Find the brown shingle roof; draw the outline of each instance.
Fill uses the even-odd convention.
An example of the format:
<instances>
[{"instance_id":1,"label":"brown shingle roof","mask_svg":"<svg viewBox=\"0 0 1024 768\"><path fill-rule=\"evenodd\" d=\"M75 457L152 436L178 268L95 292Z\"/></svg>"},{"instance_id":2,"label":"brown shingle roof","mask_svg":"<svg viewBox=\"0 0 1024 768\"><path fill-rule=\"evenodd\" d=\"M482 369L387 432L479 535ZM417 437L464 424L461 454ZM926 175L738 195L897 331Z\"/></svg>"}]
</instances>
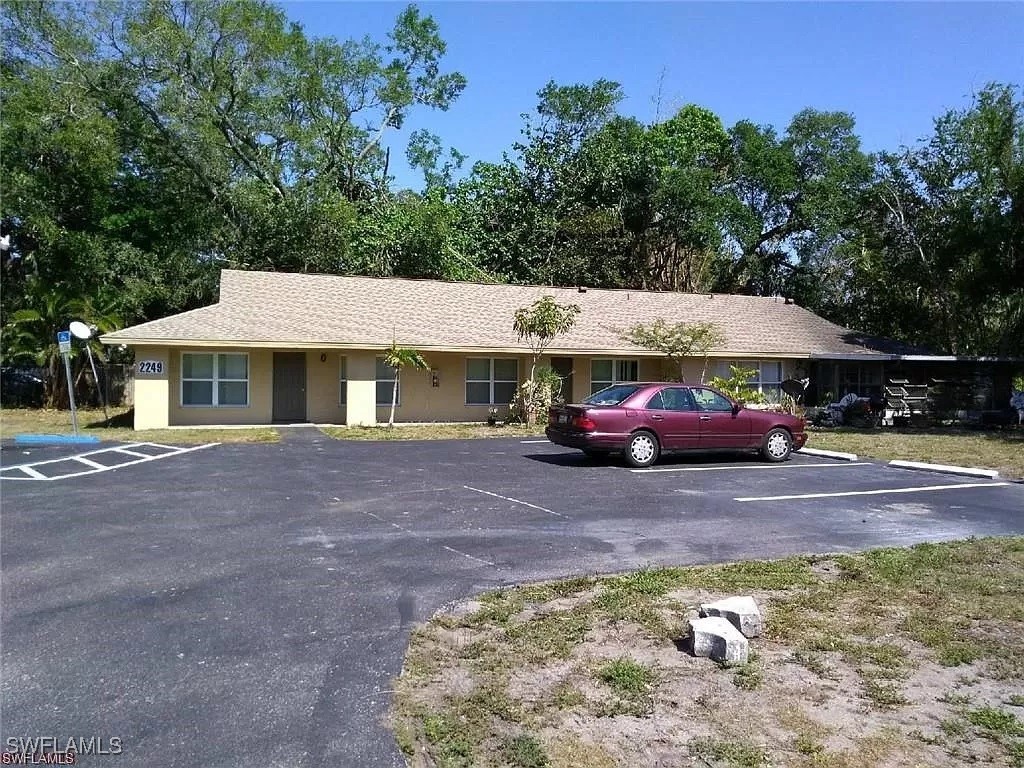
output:
<instances>
[{"instance_id":1,"label":"brown shingle roof","mask_svg":"<svg viewBox=\"0 0 1024 768\"><path fill-rule=\"evenodd\" d=\"M561 303L576 303L582 310L572 331L556 339L549 349L579 353L642 353L639 349L619 339L617 330L663 317L668 323L706 321L717 323L728 340L714 355L750 355L803 356L827 354L890 353L898 351L829 322L811 312L780 298L589 289L584 293L572 288L223 270L218 304L105 334L104 343L189 345L198 343L232 345L384 348L395 339L402 345L420 349L485 350L527 349L512 330L513 312L548 294Z\"/></svg>"}]
</instances>

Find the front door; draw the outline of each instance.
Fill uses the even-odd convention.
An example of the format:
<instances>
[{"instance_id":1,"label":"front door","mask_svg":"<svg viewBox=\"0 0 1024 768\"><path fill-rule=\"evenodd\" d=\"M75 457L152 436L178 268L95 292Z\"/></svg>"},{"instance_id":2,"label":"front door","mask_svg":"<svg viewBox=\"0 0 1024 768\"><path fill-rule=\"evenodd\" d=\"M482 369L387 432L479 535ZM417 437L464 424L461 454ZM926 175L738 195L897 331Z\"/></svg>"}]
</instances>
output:
<instances>
[{"instance_id":1,"label":"front door","mask_svg":"<svg viewBox=\"0 0 1024 768\"><path fill-rule=\"evenodd\" d=\"M302 352L275 352L273 358L273 420L283 422L302 422L306 420L306 354Z\"/></svg>"},{"instance_id":2,"label":"front door","mask_svg":"<svg viewBox=\"0 0 1024 768\"><path fill-rule=\"evenodd\" d=\"M560 396L566 403L573 403L573 358L569 357L555 357L551 359L551 368L562 378L562 383L560 392Z\"/></svg>"}]
</instances>

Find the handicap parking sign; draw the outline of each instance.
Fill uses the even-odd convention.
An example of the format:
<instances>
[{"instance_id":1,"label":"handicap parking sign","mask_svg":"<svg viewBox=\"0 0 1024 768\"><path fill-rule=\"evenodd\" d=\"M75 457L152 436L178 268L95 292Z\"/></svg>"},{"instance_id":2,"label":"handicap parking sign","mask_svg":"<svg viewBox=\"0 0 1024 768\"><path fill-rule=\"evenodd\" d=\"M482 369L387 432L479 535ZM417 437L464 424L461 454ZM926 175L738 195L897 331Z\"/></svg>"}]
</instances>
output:
<instances>
[{"instance_id":1,"label":"handicap parking sign","mask_svg":"<svg viewBox=\"0 0 1024 768\"><path fill-rule=\"evenodd\" d=\"M59 346L59 351L62 353L67 353L71 351L71 335L70 331L61 331L57 333L57 338Z\"/></svg>"}]
</instances>

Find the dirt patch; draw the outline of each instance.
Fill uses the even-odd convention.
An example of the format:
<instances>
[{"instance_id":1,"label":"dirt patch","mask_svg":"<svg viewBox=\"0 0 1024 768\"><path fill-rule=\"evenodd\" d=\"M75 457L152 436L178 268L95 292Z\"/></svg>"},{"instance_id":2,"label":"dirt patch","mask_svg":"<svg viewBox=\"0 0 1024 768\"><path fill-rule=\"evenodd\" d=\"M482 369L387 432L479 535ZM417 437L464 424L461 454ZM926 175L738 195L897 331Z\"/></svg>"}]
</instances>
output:
<instances>
[{"instance_id":1,"label":"dirt patch","mask_svg":"<svg viewBox=\"0 0 1024 768\"><path fill-rule=\"evenodd\" d=\"M413 766L806 766L815 768L945 766L977 762L1024 767L1024 703L1021 678L1012 662L1022 626L1018 616L1024 592L1024 538L891 550L827 559L802 558L721 568L671 569L506 590L439 614L415 635L397 691L393 722L400 746ZM752 640L749 664L728 667L693 657L686 649L686 626L698 603L740 593L729 586L751 587L752 575L773 589L742 589L765 608L765 636ZM984 609L985 616L963 614L964 604Z\"/></svg>"}]
</instances>

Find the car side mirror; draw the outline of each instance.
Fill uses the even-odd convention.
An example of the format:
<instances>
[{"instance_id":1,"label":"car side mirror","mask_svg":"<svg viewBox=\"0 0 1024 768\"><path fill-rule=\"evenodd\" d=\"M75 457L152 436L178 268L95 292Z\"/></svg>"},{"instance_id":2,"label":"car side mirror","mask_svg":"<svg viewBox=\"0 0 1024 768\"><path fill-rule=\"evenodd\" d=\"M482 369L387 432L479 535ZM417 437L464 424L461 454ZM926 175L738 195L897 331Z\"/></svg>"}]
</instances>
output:
<instances>
[{"instance_id":1,"label":"car side mirror","mask_svg":"<svg viewBox=\"0 0 1024 768\"><path fill-rule=\"evenodd\" d=\"M742 407L740 403L734 401L732 405L732 415L737 416Z\"/></svg>"}]
</instances>

